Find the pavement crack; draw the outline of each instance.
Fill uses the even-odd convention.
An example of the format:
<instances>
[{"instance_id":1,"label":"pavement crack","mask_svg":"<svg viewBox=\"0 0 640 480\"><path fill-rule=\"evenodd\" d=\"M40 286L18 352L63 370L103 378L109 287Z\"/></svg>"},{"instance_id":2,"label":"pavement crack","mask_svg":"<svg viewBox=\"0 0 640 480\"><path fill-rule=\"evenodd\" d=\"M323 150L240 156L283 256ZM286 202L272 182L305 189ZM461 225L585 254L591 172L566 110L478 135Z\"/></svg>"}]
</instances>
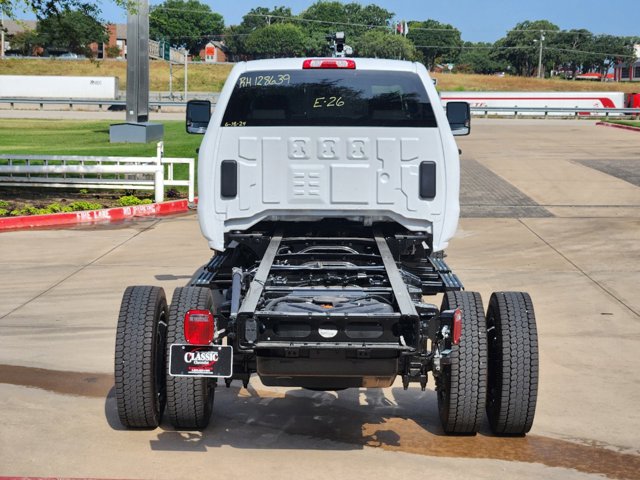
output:
<instances>
[{"instance_id":1,"label":"pavement crack","mask_svg":"<svg viewBox=\"0 0 640 480\"><path fill-rule=\"evenodd\" d=\"M89 262L81 266L69 274L30 299L0 317L0 321L4 319L50 292L58 286L97 262L140 235L146 232L157 225L161 220L155 220L149 225L116 245L101 255L100 255Z\"/></svg>"},{"instance_id":2,"label":"pavement crack","mask_svg":"<svg viewBox=\"0 0 640 480\"><path fill-rule=\"evenodd\" d=\"M584 270L555 247L535 231L521 219L517 220L528 230L561 257L600 289L632 313L636 317L640 318L640 313L634 309L592 277Z\"/></svg>"}]
</instances>

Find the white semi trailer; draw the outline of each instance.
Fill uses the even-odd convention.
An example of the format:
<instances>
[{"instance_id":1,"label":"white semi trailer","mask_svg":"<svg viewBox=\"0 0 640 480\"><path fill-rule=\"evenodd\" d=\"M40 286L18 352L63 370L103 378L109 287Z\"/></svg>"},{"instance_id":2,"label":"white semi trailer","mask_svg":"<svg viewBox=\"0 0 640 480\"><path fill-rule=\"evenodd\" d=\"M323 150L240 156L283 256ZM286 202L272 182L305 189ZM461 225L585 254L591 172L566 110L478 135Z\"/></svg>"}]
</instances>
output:
<instances>
[{"instance_id":1,"label":"white semi trailer","mask_svg":"<svg viewBox=\"0 0 640 480\"><path fill-rule=\"evenodd\" d=\"M546 108L555 108L576 109L585 108L584 112L577 111L577 115L591 115L591 109L619 109L627 107L625 93L621 92L441 92L441 100L444 105L451 101L458 102L463 101L469 103L474 109L491 108L500 108L505 110L486 112L491 115L514 115L517 109L527 109L517 111L518 115L533 115L566 116L568 112L556 111L547 112Z\"/></svg>"}]
</instances>

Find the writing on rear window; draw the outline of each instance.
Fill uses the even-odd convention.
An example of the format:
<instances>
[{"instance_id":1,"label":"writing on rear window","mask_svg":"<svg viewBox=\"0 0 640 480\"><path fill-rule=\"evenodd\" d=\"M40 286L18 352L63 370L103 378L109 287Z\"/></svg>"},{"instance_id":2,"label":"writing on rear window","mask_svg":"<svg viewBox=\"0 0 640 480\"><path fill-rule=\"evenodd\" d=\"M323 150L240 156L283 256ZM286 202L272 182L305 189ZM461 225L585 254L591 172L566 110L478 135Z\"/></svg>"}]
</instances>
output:
<instances>
[{"instance_id":1,"label":"writing on rear window","mask_svg":"<svg viewBox=\"0 0 640 480\"><path fill-rule=\"evenodd\" d=\"M266 75L244 75L239 78L237 88L268 86L287 85L290 83L291 78L290 74L280 74L270 75L264 74Z\"/></svg>"},{"instance_id":2,"label":"writing on rear window","mask_svg":"<svg viewBox=\"0 0 640 480\"><path fill-rule=\"evenodd\" d=\"M315 98L313 104L313 108L321 108L325 107L329 108L334 107L343 107L345 104L344 100L340 97L331 96L329 97L319 97Z\"/></svg>"},{"instance_id":3,"label":"writing on rear window","mask_svg":"<svg viewBox=\"0 0 640 480\"><path fill-rule=\"evenodd\" d=\"M388 127L437 128L434 112L422 81L416 73L391 71L306 69L296 70L261 71L244 73L237 81L224 113L221 127L276 127L289 126Z\"/></svg>"}]
</instances>

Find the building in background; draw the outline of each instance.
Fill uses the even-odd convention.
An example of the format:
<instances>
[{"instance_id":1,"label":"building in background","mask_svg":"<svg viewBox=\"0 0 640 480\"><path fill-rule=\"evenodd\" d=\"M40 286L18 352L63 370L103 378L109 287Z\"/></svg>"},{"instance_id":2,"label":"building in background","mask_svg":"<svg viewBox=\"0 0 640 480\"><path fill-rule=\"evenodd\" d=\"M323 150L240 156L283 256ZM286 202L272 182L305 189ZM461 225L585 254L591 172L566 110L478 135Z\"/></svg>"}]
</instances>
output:
<instances>
[{"instance_id":1,"label":"building in background","mask_svg":"<svg viewBox=\"0 0 640 480\"><path fill-rule=\"evenodd\" d=\"M218 63L227 61L227 57L226 53L227 49L223 42L214 41L210 41L200 50L199 55L200 59L206 63Z\"/></svg>"},{"instance_id":2,"label":"building in background","mask_svg":"<svg viewBox=\"0 0 640 480\"><path fill-rule=\"evenodd\" d=\"M640 45L635 45L636 62L630 63L620 63L615 66L615 73L614 71L615 80L624 82L631 81L640 81Z\"/></svg>"},{"instance_id":3,"label":"building in background","mask_svg":"<svg viewBox=\"0 0 640 480\"><path fill-rule=\"evenodd\" d=\"M96 58L126 58L126 39L127 31L126 24L107 24L108 41L103 44L93 43L89 46Z\"/></svg>"},{"instance_id":4,"label":"building in background","mask_svg":"<svg viewBox=\"0 0 640 480\"><path fill-rule=\"evenodd\" d=\"M19 33L30 30L32 31L36 29L37 25L37 21L25 20L11 20L6 18L2 20L5 31L4 40L4 51L5 55L10 56L17 54L15 50L11 45L11 41L14 36ZM35 51L34 54L38 54Z\"/></svg>"}]
</instances>

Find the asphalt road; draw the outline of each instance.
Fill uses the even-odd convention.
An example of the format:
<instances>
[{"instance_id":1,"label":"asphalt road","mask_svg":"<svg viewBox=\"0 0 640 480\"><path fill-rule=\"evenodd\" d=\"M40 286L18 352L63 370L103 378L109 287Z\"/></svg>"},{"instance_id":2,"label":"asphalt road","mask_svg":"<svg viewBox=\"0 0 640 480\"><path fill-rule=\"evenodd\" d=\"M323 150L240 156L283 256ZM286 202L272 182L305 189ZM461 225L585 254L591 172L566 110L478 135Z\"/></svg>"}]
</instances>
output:
<instances>
[{"instance_id":1,"label":"asphalt road","mask_svg":"<svg viewBox=\"0 0 640 480\"><path fill-rule=\"evenodd\" d=\"M638 133L599 127L586 121L481 120L474 122L472 135L461 139L463 179L462 218L446 259L470 290L479 290L487 303L492 290L529 290L536 308L540 340L541 375L537 414L531 434L524 438L495 438L485 428L476 437L446 437L440 429L432 381L425 393L414 387L404 392L400 384L384 390L349 390L335 393L263 387L255 377L246 391L238 385L217 389L212 424L202 432L176 432L165 424L153 431L124 431L118 423L113 390L113 357L116 319L122 293L127 284L163 285L169 298L209 256L195 214L73 229L0 233L0 476L111 478L304 478L483 478L640 478L640 380L637 371L640 352L640 187L636 181L640 167Z\"/></svg>"}]
</instances>

